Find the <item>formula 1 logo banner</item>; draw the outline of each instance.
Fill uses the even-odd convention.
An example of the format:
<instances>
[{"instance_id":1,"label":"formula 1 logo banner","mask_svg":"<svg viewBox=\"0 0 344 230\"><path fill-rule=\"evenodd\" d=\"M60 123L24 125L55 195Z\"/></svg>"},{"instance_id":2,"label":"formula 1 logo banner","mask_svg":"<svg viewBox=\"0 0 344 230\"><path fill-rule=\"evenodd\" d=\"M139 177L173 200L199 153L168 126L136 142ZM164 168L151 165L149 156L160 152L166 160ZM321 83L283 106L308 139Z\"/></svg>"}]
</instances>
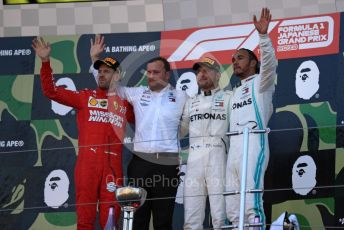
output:
<instances>
[{"instance_id":1,"label":"formula 1 logo banner","mask_svg":"<svg viewBox=\"0 0 344 230\"><path fill-rule=\"evenodd\" d=\"M161 39L161 56L167 57L170 62L174 62L173 68L190 68L195 61L205 56L212 56L218 60L221 64L231 64L231 58L236 49L245 48L253 50L258 54L259 53L258 46L259 35L255 28L253 23L244 23L246 24L227 25L221 26L162 32ZM331 54L337 53L339 49L339 39L340 17L338 12L333 14L298 18L273 20L270 24L268 31L274 45L278 59L283 59Z\"/></svg>"}]
</instances>

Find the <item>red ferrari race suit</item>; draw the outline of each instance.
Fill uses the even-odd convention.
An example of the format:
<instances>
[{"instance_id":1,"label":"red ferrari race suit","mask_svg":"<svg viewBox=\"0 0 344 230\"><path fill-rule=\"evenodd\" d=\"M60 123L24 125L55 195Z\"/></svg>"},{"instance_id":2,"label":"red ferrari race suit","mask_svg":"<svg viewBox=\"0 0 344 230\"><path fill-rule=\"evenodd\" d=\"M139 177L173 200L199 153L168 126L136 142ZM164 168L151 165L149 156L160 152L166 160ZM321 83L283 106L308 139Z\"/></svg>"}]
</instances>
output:
<instances>
[{"instance_id":1,"label":"red ferrari race suit","mask_svg":"<svg viewBox=\"0 0 344 230\"><path fill-rule=\"evenodd\" d=\"M78 91L71 91L61 87L57 87L54 82L50 62L43 62L41 70L41 83L44 95L53 100L59 103L75 108L77 112L78 142L79 149L74 174L75 179L77 222L77 229L93 229L96 218L97 204L99 201L100 224L103 229L107 221L110 206L115 206L115 220L117 224L120 213L120 208L114 201L115 198L114 193L107 191L106 186L107 182L115 182L117 186L121 186L123 182L122 167L122 142L124 137L126 122L134 122L134 116L131 105L126 101L117 96L108 97L107 91L99 88L92 90L86 89Z\"/></svg>"}]
</instances>

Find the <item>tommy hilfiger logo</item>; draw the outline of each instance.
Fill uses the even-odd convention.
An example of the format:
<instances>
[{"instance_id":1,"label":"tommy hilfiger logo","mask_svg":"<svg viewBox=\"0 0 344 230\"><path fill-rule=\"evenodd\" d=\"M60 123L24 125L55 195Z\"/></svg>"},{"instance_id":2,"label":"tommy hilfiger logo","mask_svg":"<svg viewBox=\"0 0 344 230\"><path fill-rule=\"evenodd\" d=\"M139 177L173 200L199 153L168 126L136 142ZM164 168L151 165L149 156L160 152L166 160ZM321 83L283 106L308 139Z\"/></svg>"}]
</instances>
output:
<instances>
[{"instance_id":1,"label":"tommy hilfiger logo","mask_svg":"<svg viewBox=\"0 0 344 230\"><path fill-rule=\"evenodd\" d=\"M215 107L224 107L224 101L222 100L216 100L214 104Z\"/></svg>"},{"instance_id":2,"label":"tommy hilfiger logo","mask_svg":"<svg viewBox=\"0 0 344 230\"><path fill-rule=\"evenodd\" d=\"M249 87L245 86L242 88L242 94L244 95L248 93L249 93Z\"/></svg>"}]
</instances>

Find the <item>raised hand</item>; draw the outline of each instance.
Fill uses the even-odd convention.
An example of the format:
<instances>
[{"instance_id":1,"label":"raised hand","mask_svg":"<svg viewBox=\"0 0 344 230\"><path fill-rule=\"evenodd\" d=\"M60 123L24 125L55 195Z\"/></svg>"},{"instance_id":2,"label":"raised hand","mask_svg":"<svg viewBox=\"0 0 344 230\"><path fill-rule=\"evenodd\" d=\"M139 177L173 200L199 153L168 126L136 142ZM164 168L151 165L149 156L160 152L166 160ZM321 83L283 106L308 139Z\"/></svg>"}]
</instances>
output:
<instances>
[{"instance_id":1,"label":"raised hand","mask_svg":"<svg viewBox=\"0 0 344 230\"><path fill-rule=\"evenodd\" d=\"M272 17L269 9L267 8L262 8L261 14L259 19L258 21L255 14L253 17L253 21L256 29L259 33L260 34L266 34L269 26L270 20L271 22L271 17Z\"/></svg>"},{"instance_id":2,"label":"raised hand","mask_svg":"<svg viewBox=\"0 0 344 230\"><path fill-rule=\"evenodd\" d=\"M50 57L51 50L51 46L50 46L49 42L45 42L43 38L41 37L36 37L32 42L32 46L35 51L36 55L43 61L41 62L45 62L49 61Z\"/></svg>"},{"instance_id":3,"label":"raised hand","mask_svg":"<svg viewBox=\"0 0 344 230\"><path fill-rule=\"evenodd\" d=\"M92 63L99 59L100 55L104 50L105 46L104 40L104 36L100 35L101 34L97 34L96 33L95 38L94 42L92 38L90 41L91 45L90 52L90 56L92 60Z\"/></svg>"}]
</instances>

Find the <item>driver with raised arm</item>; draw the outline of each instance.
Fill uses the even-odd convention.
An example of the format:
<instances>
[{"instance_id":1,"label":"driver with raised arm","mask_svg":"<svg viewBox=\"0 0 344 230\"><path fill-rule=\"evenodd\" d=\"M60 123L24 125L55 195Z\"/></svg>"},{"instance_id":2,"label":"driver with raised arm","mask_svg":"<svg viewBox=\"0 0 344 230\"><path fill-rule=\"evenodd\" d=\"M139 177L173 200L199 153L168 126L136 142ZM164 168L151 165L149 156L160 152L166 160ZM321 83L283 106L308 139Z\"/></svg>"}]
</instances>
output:
<instances>
[{"instance_id":1,"label":"driver with raised arm","mask_svg":"<svg viewBox=\"0 0 344 230\"><path fill-rule=\"evenodd\" d=\"M250 128L265 129L273 111L272 99L275 89L275 85L277 62L272 44L268 34L268 29L271 19L271 15L268 8L263 8L259 20L254 15L253 22L259 36L260 58L261 64L259 69L258 59L252 50L242 48L236 51L232 58L233 72L241 81L241 86L234 89L231 106L230 125L230 131L242 131L245 126ZM263 189L264 185L264 174L268 164L269 154L269 148L267 134L250 134L249 139L247 175L247 179L246 183L247 189ZM243 157L243 135L230 136L230 145L226 173L226 191L240 191L241 177L241 164ZM256 216L259 216L260 222L265 223L265 218L262 197L262 193L246 193L246 212L245 222L253 223ZM226 196L226 206L227 218L235 225L239 225L239 212L240 202L239 195Z\"/></svg>"}]
</instances>

